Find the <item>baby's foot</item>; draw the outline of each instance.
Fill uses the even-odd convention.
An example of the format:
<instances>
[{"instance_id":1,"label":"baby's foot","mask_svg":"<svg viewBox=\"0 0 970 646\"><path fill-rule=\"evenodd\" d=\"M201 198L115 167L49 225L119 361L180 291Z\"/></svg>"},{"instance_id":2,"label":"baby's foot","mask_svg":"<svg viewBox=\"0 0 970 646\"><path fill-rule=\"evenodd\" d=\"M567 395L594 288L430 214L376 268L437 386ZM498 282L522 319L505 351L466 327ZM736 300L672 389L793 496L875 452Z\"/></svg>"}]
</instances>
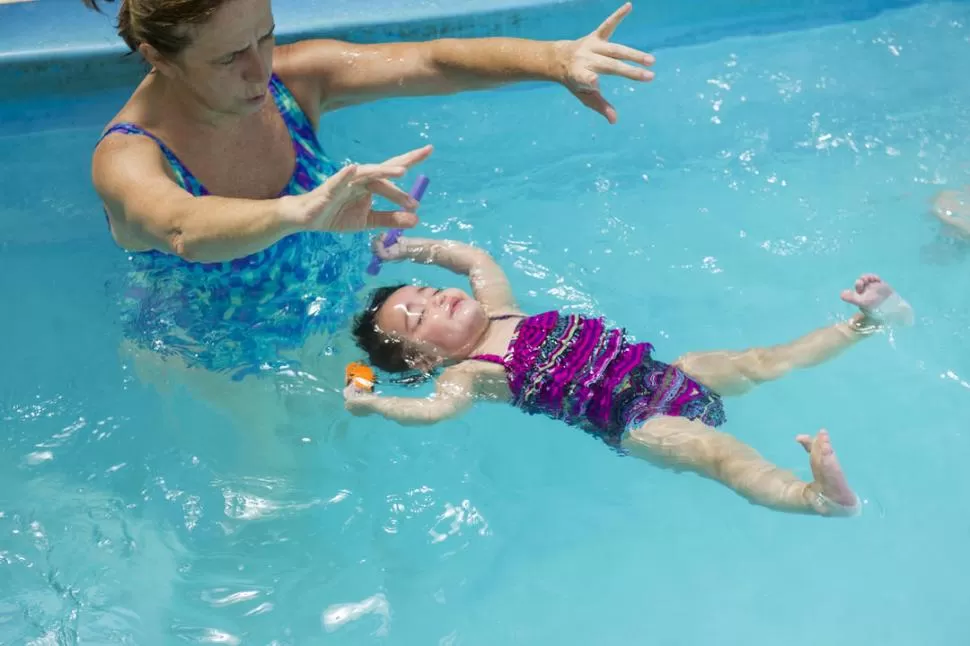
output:
<instances>
[{"instance_id":1,"label":"baby's foot","mask_svg":"<svg viewBox=\"0 0 970 646\"><path fill-rule=\"evenodd\" d=\"M807 435L799 435L796 439L810 455L810 463L814 481L809 486L812 506L822 515L831 516L853 516L861 512L858 498L849 486L832 447L828 433L824 428L813 438Z\"/></svg>"},{"instance_id":2,"label":"baby's foot","mask_svg":"<svg viewBox=\"0 0 970 646\"><path fill-rule=\"evenodd\" d=\"M857 306L861 312L873 321L880 324L893 324L912 325L914 318L912 307L896 293L894 289L875 274L865 274L856 280L853 290L844 290L841 295L842 300Z\"/></svg>"}]
</instances>

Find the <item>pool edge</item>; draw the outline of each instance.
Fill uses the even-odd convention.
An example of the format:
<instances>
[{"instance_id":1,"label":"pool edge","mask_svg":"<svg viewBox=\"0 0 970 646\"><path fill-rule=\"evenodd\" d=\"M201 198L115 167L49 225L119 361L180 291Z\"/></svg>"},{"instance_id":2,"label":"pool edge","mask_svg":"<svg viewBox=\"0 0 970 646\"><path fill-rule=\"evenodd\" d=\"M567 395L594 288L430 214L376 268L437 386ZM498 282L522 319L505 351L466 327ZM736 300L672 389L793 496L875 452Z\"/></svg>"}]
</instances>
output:
<instances>
[{"instance_id":1,"label":"pool edge","mask_svg":"<svg viewBox=\"0 0 970 646\"><path fill-rule=\"evenodd\" d=\"M449 12L413 13L402 17L386 16L371 19L355 18L334 19L278 29L277 43L285 44L309 38L327 38L364 43L423 40L446 37L518 36L535 37L540 21L544 22L552 9L562 13L575 24L576 14L587 14L593 7L608 6L603 0L523 0L517 4L495 8L477 7ZM145 73L145 66L138 55L132 55L119 37L116 43L91 41L76 45L0 51L0 85L12 96L37 93L46 94L106 89L134 83ZM582 35L566 27L561 38ZM286 13L282 12L277 21L286 24Z\"/></svg>"},{"instance_id":2,"label":"pool edge","mask_svg":"<svg viewBox=\"0 0 970 646\"><path fill-rule=\"evenodd\" d=\"M279 2L275 8L279 30L278 43L283 44L307 38L322 37L361 43L423 40L446 37L507 36L550 39L579 37L596 26L623 2L619 0L511 0L498 7L484 5L498 0L464 0L468 4L445 11L439 7L423 13L411 9L384 14L337 18L301 20L299 14L308 8L292 9ZM659 0L639 0L618 33L617 40L652 50L700 44L738 35L759 35L817 27L835 22L867 19L885 11L925 4L953 3L962 5L970 0L783 0L768 7L755 1L733 9L715 5L706 9L691 5L655 6ZM86 14L75 36L80 44L0 50L0 84L8 98L41 95L59 95L135 86L147 69L138 55L130 55L120 38L104 31L110 18L80 7ZM8 33L29 40L29 19L4 24L0 13L0 42L8 42Z\"/></svg>"}]
</instances>

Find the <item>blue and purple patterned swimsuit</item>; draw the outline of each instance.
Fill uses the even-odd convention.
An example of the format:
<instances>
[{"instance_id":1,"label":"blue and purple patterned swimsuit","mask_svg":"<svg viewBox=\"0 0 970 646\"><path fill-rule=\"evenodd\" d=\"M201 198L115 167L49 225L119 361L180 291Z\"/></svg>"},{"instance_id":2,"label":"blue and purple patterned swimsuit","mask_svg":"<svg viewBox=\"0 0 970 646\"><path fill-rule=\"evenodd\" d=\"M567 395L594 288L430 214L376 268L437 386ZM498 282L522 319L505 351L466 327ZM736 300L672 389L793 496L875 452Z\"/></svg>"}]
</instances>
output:
<instances>
[{"instance_id":1,"label":"blue and purple patterned swimsuit","mask_svg":"<svg viewBox=\"0 0 970 646\"><path fill-rule=\"evenodd\" d=\"M230 373L237 379L281 364L280 351L299 348L311 333L335 333L358 308L358 293L363 284L363 268L370 256L366 233L340 234L305 232L292 235L257 253L227 262L193 263L159 251L136 252L129 255L130 267L122 306L126 337L162 355L177 355L193 366ZM296 155L295 171L280 195L298 195L316 188L340 168L325 155L310 121L281 80L273 74L268 89L288 129ZM210 193L161 139L131 122L113 124L101 137L114 133L147 136L158 144L170 164L181 187L196 197Z\"/></svg>"}]
</instances>

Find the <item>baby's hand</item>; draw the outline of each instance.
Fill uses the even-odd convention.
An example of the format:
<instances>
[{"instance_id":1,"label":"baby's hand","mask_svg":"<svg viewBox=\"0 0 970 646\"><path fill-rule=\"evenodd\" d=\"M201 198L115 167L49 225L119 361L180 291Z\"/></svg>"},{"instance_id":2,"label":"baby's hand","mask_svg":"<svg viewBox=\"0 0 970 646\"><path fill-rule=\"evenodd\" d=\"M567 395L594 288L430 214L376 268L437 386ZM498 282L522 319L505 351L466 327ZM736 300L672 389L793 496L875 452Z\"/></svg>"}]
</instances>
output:
<instances>
[{"instance_id":1,"label":"baby's hand","mask_svg":"<svg viewBox=\"0 0 970 646\"><path fill-rule=\"evenodd\" d=\"M401 260L403 256L405 238L403 236L398 238L392 245L385 247L385 241L390 232L386 232L372 239L372 250L383 262L391 262Z\"/></svg>"},{"instance_id":2,"label":"baby's hand","mask_svg":"<svg viewBox=\"0 0 970 646\"><path fill-rule=\"evenodd\" d=\"M345 387L343 392L345 401L345 408L352 414L356 416L365 416L370 414L374 411L370 403L378 398L373 394L356 386L352 383Z\"/></svg>"}]
</instances>

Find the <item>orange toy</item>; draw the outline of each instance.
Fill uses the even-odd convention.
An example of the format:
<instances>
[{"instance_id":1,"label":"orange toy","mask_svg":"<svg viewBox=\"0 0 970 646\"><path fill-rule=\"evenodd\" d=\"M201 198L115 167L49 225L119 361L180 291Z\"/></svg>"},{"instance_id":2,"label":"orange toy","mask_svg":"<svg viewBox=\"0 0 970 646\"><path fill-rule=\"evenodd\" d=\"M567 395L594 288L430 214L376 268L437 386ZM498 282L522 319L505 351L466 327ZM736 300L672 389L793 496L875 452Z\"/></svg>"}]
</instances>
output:
<instances>
[{"instance_id":1,"label":"orange toy","mask_svg":"<svg viewBox=\"0 0 970 646\"><path fill-rule=\"evenodd\" d=\"M347 365L345 372L345 383L348 385L352 384L359 389L367 391L372 391L376 380L374 371L368 366L364 364L355 362Z\"/></svg>"}]
</instances>

